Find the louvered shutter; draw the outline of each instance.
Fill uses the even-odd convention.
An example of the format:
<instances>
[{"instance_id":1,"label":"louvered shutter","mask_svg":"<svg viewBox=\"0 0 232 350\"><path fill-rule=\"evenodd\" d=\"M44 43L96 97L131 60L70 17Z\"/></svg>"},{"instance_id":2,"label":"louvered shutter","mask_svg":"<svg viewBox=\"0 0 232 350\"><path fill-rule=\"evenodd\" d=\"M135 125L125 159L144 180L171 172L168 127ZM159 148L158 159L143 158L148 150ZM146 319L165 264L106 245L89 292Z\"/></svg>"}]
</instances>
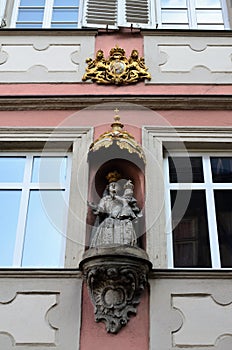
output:
<instances>
[{"instance_id":1,"label":"louvered shutter","mask_svg":"<svg viewBox=\"0 0 232 350\"><path fill-rule=\"evenodd\" d=\"M154 23L154 17L152 14L154 13L153 9L154 5L154 0L125 0L125 21L124 26L129 26L141 28L151 28L153 23Z\"/></svg>"},{"instance_id":2,"label":"louvered shutter","mask_svg":"<svg viewBox=\"0 0 232 350\"><path fill-rule=\"evenodd\" d=\"M86 0L85 3L84 9L83 24L84 27L104 28L108 27L109 28L117 28L117 18L118 18L117 14L118 8L117 4L117 0Z\"/></svg>"}]
</instances>

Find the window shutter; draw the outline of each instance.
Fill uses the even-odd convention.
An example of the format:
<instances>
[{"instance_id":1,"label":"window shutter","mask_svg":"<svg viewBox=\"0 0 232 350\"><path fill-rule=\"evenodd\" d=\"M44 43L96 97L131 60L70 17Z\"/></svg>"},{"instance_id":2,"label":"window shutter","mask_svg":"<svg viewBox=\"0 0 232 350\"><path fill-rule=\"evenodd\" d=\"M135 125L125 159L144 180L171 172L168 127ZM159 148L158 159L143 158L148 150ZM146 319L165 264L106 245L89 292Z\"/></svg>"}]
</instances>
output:
<instances>
[{"instance_id":1,"label":"window shutter","mask_svg":"<svg viewBox=\"0 0 232 350\"><path fill-rule=\"evenodd\" d=\"M102 28L108 27L109 28L117 28L117 0L88 0L85 2L84 11L83 26L87 27Z\"/></svg>"},{"instance_id":2,"label":"window shutter","mask_svg":"<svg viewBox=\"0 0 232 350\"><path fill-rule=\"evenodd\" d=\"M150 28L152 24L152 12L150 0L125 0L125 26L129 26L143 28Z\"/></svg>"}]
</instances>

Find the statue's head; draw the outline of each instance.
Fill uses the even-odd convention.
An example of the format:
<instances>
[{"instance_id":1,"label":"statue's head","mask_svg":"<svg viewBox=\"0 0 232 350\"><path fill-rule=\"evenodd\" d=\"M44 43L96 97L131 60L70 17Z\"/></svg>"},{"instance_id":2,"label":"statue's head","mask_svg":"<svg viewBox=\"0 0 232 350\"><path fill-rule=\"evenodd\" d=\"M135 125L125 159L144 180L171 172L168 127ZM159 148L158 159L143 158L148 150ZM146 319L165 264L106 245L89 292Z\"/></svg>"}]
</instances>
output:
<instances>
[{"instance_id":1,"label":"statue's head","mask_svg":"<svg viewBox=\"0 0 232 350\"><path fill-rule=\"evenodd\" d=\"M108 186L108 188L109 194L114 195L115 195L119 192L120 188L120 185L116 182L111 182Z\"/></svg>"}]
</instances>

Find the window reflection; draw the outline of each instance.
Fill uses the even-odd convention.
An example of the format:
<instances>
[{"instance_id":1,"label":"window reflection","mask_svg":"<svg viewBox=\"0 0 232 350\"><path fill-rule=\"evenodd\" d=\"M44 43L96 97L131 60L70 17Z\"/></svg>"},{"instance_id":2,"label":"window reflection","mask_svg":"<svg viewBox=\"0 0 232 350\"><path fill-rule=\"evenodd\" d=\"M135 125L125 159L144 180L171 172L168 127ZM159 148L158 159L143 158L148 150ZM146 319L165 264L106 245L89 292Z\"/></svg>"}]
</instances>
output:
<instances>
[{"instance_id":1,"label":"window reflection","mask_svg":"<svg viewBox=\"0 0 232 350\"><path fill-rule=\"evenodd\" d=\"M182 29L192 27L190 28L207 29L224 29L224 24L221 4L220 0L196 0L195 3L190 5L190 3L184 0L178 0L174 1L168 0L161 0L161 8L162 28L178 28Z\"/></svg>"},{"instance_id":2,"label":"window reflection","mask_svg":"<svg viewBox=\"0 0 232 350\"><path fill-rule=\"evenodd\" d=\"M23 181L24 171L26 159L25 157L0 157L0 182L10 183L11 182L21 182Z\"/></svg>"},{"instance_id":3,"label":"window reflection","mask_svg":"<svg viewBox=\"0 0 232 350\"><path fill-rule=\"evenodd\" d=\"M52 21L60 21L58 22L67 21L76 21L77 19L77 15L76 11L73 11L73 9L54 9L53 12Z\"/></svg>"},{"instance_id":4,"label":"window reflection","mask_svg":"<svg viewBox=\"0 0 232 350\"><path fill-rule=\"evenodd\" d=\"M222 14L220 10L212 11L207 11L201 10L203 11L197 10L196 12L197 18L197 22L200 23L223 23L223 21Z\"/></svg>"},{"instance_id":5,"label":"window reflection","mask_svg":"<svg viewBox=\"0 0 232 350\"><path fill-rule=\"evenodd\" d=\"M73 7L78 6L79 2L79 0L54 0L53 6L55 7L56 6L63 6L68 7L72 6Z\"/></svg>"},{"instance_id":6,"label":"window reflection","mask_svg":"<svg viewBox=\"0 0 232 350\"><path fill-rule=\"evenodd\" d=\"M4 267L8 266L8 267L12 266L13 262L15 244L19 213L21 194L21 190L0 190L0 220L1 224L0 237L0 266Z\"/></svg>"},{"instance_id":7,"label":"window reflection","mask_svg":"<svg viewBox=\"0 0 232 350\"><path fill-rule=\"evenodd\" d=\"M170 157L168 158L169 162L169 166L170 182L173 183L177 182L180 183L192 183L190 182L199 183L204 182L202 159L201 157Z\"/></svg>"},{"instance_id":8,"label":"window reflection","mask_svg":"<svg viewBox=\"0 0 232 350\"><path fill-rule=\"evenodd\" d=\"M228 157L212 157L210 158L211 162L211 165L213 182L218 183L231 183L232 181L232 158Z\"/></svg>"},{"instance_id":9,"label":"window reflection","mask_svg":"<svg viewBox=\"0 0 232 350\"><path fill-rule=\"evenodd\" d=\"M164 11L163 9L162 14L162 21L165 23L188 23L188 17L187 10L170 10Z\"/></svg>"},{"instance_id":10,"label":"window reflection","mask_svg":"<svg viewBox=\"0 0 232 350\"><path fill-rule=\"evenodd\" d=\"M20 2L20 6L26 6L30 7L35 6L44 6L45 4L45 0L21 0Z\"/></svg>"},{"instance_id":11,"label":"window reflection","mask_svg":"<svg viewBox=\"0 0 232 350\"><path fill-rule=\"evenodd\" d=\"M186 190L178 191L172 190L171 193L172 218L173 226L173 237L174 259L174 267L211 267L210 249L206 207L205 191L201 190L190 191ZM181 204L189 199L189 202L185 214L183 215Z\"/></svg>"},{"instance_id":12,"label":"window reflection","mask_svg":"<svg viewBox=\"0 0 232 350\"><path fill-rule=\"evenodd\" d=\"M217 224L219 243L221 262L221 267L232 267L232 214L231 216L232 210L232 190L214 190L215 199L216 215L217 220Z\"/></svg>"},{"instance_id":13,"label":"window reflection","mask_svg":"<svg viewBox=\"0 0 232 350\"><path fill-rule=\"evenodd\" d=\"M65 216L66 218L65 202L62 194L63 191L55 191L49 190L39 191L31 190L30 196L28 212L23 257L22 266L50 267L55 266L61 266L61 255L63 248L63 243L65 235Z\"/></svg>"},{"instance_id":14,"label":"window reflection","mask_svg":"<svg viewBox=\"0 0 232 350\"><path fill-rule=\"evenodd\" d=\"M34 157L33 163L32 178L32 182L41 183L47 183L51 182L56 183L64 183L66 179L67 167L67 157Z\"/></svg>"},{"instance_id":15,"label":"window reflection","mask_svg":"<svg viewBox=\"0 0 232 350\"><path fill-rule=\"evenodd\" d=\"M185 7L187 6L186 1L187 0L161 0L161 7L172 8L178 8Z\"/></svg>"},{"instance_id":16,"label":"window reflection","mask_svg":"<svg viewBox=\"0 0 232 350\"><path fill-rule=\"evenodd\" d=\"M221 6L220 0L195 0L196 7L199 8L220 8Z\"/></svg>"}]
</instances>

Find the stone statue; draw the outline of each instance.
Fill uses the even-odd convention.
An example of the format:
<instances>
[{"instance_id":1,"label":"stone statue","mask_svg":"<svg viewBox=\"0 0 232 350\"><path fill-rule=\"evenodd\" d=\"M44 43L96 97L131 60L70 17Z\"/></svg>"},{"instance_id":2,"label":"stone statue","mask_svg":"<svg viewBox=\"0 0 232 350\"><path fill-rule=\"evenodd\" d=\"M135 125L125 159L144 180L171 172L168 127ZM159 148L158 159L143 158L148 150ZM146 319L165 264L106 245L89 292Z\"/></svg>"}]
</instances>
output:
<instances>
[{"instance_id":1,"label":"stone statue","mask_svg":"<svg viewBox=\"0 0 232 350\"><path fill-rule=\"evenodd\" d=\"M92 239L90 243L90 247L103 247L117 245L126 245L135 246L137 243L137 236L133 225L133 221L142 216L141 211L138 207L136 199L133 196L133 190L134 186L129 179L124 186L124 191L123 195L119 196L120 187L119 183L115 181L110 182L105 191L102 198L98 204L88 203L92 210L97 217L92 233Z\"/></svg>"}]
</instances>

